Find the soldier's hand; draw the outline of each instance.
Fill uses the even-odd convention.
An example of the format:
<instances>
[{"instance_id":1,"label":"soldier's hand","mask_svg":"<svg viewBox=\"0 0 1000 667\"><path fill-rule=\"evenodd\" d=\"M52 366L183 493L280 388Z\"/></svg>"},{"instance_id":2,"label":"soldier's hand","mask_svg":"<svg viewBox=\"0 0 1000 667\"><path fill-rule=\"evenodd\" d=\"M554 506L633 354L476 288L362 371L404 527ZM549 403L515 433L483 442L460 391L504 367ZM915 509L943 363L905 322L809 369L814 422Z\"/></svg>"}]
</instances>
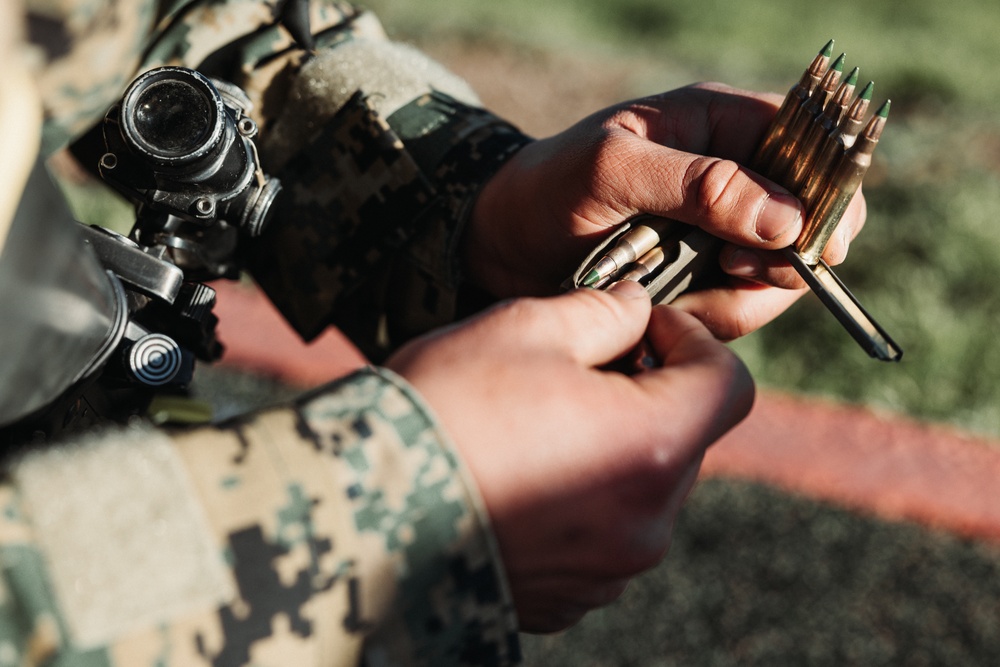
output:
<instances>
[{"instance_id":1,"label":"soldier's hand","mask_svg":"<svg viewBox=\"0 0 1000 667\"><path fill-rule=\"evenodd\" d=\"M423 395L450 434L479 485L497 536L523 630L551 631L571 625L589 610L615 600L631 577L657 564L668 549L675 515L694 482L705 448L745 416L753 401L753 384L743 364L692 316L671 307L650 308L649 299L636 283L623 283L606 292L582 290L546 299L522 299L505 303L464 324L410 343L386 364L408 379ZM630 376L604 367L633 349L643 337L659 364Z\"/></svg>"},{"instance_id":2,"label":"soldier's hand","mask_svg":"<svg viewBox=\"0 0 1000 667\"><path fill-rule=\"evenodd\" d=\"M561 134L526 145L483 187L465 238L466 270L480 285L500 297L551 293L610 229L639 214L651 214L695 225L730 242L720 253L720 266L730 279L722 288L684 297L677 305L701 318L720 339L732 339L758 328L780 313L806 290L802 281L776 250L794 243L802 227L802 205L783 188L744 167L781 101L780 96L755 94L706 83L619 105L591 115ZM859 232L865 217L864 198L858 194L823 257L832 265L844 260L850 240Z\"/></svg>"}]
</instances>

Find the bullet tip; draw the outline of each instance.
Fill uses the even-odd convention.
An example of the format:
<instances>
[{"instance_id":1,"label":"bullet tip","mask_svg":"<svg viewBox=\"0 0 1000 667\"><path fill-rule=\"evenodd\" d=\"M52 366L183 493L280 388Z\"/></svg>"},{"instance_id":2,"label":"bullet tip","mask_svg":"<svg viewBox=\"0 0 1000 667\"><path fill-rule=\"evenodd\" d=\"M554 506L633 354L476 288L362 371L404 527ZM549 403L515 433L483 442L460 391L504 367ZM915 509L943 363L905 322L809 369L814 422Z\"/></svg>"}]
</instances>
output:
<instances>
[{"instance_id":1,"label":"bullet tip","mask_svg":"<svg viewBox=\"0 0 1000 667\"><path fill-rule=\"evenodd\" d=\"M888 118L891 102L891 100L886 100L876 113L877 116L884 118Z\"/></svg>"},{"instance_id":2,"label":"bullet tip","mask_svg":"<svg viewBox=\"0 0 1000 667\"><path fill-rule=\"evenodd\" d=\"M592 269L583 279L581 283L583 287L589 287L593 286L601 279L601 275L597 271Z\"/></svg>"},{"instance_id":3,"label":"bullet tip","mask_svg":"<svg viewBox=\"0 0 1000 667\"><path fill-rule=\"evenodd\" d=\"M831 57L834 44L834 40L830 39L822 49L820 50L819 55L827 57Z\"/></svg>"},{"instance_id":4,"label":"bullet tip","mask_svg":"<svg viewBox=\"0 0 1000 667\"><path fill-rule=\"evenodd\" d=\"M831 66L831 70L832 69L842 73L845 63L846 59L846 53L842 53Z\"/></svg>"},{"instance_id":5,"label":"bullet tip","mask_svg":"<svg viewBox=\"0 0 1000 667\"><path fill-rule=\"evenodd\" d=\"M859 75L860 68L856 65L850 73L847 79L846 83L851 86L856 86Z\"/></svg>"},{"instance_id":6,"label":"bullet tip","mask_svg":"<svg viewBox=\"0 0 1000 667\"><path fill-rule=\"evenodd\" d=\"M874 82L870 80L859 96L859 98L871 101L873 93Z\"/></svg>"}]
</instances>

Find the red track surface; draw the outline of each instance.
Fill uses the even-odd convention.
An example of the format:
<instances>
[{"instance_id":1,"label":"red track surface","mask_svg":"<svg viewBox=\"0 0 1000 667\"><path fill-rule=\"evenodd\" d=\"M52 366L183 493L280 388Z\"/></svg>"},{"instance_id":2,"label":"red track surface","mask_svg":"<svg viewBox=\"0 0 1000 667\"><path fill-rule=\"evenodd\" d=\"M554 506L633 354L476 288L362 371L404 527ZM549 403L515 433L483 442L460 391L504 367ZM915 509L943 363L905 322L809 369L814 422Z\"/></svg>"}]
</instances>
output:
<instances>
[{"instance_id":1,"label":"red track surface","mask_svg":"<svg viewBox=\"0 0 1000 667\"><path fill-rule=\"evenodd\" d=\"M751 479L892 520L911 520L973 538L1000 540L1000 504L991 497L1000 479L1000 444L939 426L922 424L891 414L877 414L869 410L761 391L751 416L710 450L704 465L704 474ZM221 363L275 377L295 385L314 386L337 377L366 362L359 352L340 334L332 329L306 346L257 290L230 283L218 284L219 336L228 349Z\"/></svg>"}]
</instances>

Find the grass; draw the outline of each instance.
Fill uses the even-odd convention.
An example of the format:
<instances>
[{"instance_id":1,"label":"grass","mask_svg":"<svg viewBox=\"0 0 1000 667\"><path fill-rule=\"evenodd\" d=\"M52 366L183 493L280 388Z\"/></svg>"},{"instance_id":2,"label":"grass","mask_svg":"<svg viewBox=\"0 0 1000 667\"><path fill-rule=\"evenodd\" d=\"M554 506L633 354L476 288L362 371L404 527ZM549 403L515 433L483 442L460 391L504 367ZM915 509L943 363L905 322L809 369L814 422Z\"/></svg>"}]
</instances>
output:
<instances>
[{"instance_id":1,"label":"grass","mask_svg":"<svg viewBox=\"0 0 1000 667\"><path fill-rule=\"evenodd\" d=\"M995 665L1000 651L1000 610L996 604L1000 567L995 546L972 543L907 524L881 522L753 484L714 479L702 482L688 501L678 525L669 557L661 566L635 580L617 603L589 614L580 624L558 636L521 636L528 665L625 666L634 667L786 665L832 666L837 665Z\"/></svg>"},{"instance_id":2,"label":"grass","mask_svg":"<svg viewBox=\"0 0 1000 667\"><path fill-rule=\"evenodd\" d=\"M584 53L599 51L615 55L644 56L652 62L681 61L689 68L747 84L790 85L789 77L830 37L837 39L837 48L846 51L851 61L862 64L863 75L885 83L895 96L912 92L945 100L958 99L986 105L1000 98L1000 78L992 76L990 67L1000 50L994 37L1000 22L1000 5L983 0L960 0L946 4L929 0L874 2L859 0L807 4L791 0L771 0L765 3L740 3L729 0L706 0L696 3L668 3L661 0L550 0L542 4L533 0L508 0L502 4L466 0L426 0L418 4L399 0L368 0L361 3L374 9L394 33L419 39L436 34L461 34Z\"/></svg>"},{"instance_id":3,"label":"grass","mask_svg":"<svg viewBox=\"0 0 1000 667\"><path fill-rule=\"evenodd\" d=\"M594 60L627 62L636 96L709 78L744 87L784 91L797 77L808 60L830 36L848 53L848 65L861 64L863 78L876 80L875 105L887 96L893 99L892 116L865 184L870 220L837 273L906 351L901 365L883 365L869 359L812 297L807 297L770 326L734 344L761 384L790 392L814 394L896 410L923 419L948 422L986 434L1000 435L1000 351L993 341L1000 316L1000 226L995 222L1000 206L1000 122L993 113L1000 100L1000 81L992 65L1000 59L1000 5L986 0L883 2L800 3L795 1L666 3L661 0L550 0L546 3L512 0L503 3L439 0L411 3L400 0L368 0L393 35L429 44L444 35L502 42Z\"/></svg>"}]
</instances>

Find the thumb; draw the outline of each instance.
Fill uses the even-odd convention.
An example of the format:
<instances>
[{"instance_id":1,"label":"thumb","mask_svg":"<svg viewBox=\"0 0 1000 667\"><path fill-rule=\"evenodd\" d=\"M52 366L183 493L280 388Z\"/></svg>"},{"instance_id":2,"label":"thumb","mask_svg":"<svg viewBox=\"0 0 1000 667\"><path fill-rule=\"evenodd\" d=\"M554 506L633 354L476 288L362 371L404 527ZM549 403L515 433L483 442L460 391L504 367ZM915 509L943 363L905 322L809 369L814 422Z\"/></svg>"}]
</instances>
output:
<instances>
[{"instance_id":1,"label":"thumb","mask_svg":"<svg viewBox=\"0 0 1000 667\"><path fill-rule=\"evenodd\" d=\"M641 154L643 163L648 166L629 179L626 201L633 209L699 226L709 233L740 245L777 249L793 243L800 233L803 223L802 207L796 198L785 189L730 160L688 153L633 138L633 152Z\"/></svg>"},{"instance_id":2,"label":"thumb","mask_svg":"<svg viewBox=\"0 0 1000 667\"><path fill-rule=\"evenodd\" d=\"M644 333L650 317L651 303L648 294L637 282L625 281L613 285L606 291L581 289L552 298L523 300L516 302L534 311L520 322L518 328L523 341L527 344L565 354L581 365L594 366L604 364L619 357L636 345Z\"/></svg>"}]
</instances>

